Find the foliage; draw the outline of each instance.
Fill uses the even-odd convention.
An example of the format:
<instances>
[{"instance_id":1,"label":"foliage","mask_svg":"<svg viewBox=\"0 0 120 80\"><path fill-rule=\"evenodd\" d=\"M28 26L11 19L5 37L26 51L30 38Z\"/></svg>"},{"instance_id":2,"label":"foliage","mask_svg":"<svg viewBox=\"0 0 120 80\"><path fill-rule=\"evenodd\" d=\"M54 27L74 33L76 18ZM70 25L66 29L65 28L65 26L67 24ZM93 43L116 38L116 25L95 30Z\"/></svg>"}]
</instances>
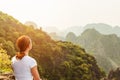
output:
<instances>
[{"instance_id":1,"label":"foliage","mask_svg":"<svg viewBox=\"0 0 120 80\"><path fill-rule=\"evenodd\" d=\"M118 68L114 70L112 69L109 73L107 77L102 79L103 80L120 80L120 68L118 66Z\"/></svg>"},{"instance_id":2,"label":"foliage","mask_svg":"<svg viewBox=\"0 0 120 80\"><path fill-rule=\"evenodd\" d=\"M89 29L85 30L80 36L74 38L76 40L72 40L74 39L70 37L74 36L73 35L72 33L72 35L68 34L70 36L66 36L66 40L69 41L73 42L73 43L81 46L85 48L87 52L92 53L92 54L96 59L98 63L98 65L104 69L107 74L111 69L117 68L120 64L120 48L119 50L120 44L119 46L120 42L120 38L118 37L116 36L118 35L112 34L108 35L104 35L98 32L97 30L93 29ZM100 26L99 27L100 29Z\"/></svg>"},{"instance_id":3,"label":"foliage","mask_svg":"<svg viewBox=\"0 0 120 80\"><path fill-rule=\"evenodd\" d=\"M55 41L54 41L48 36L46 32L45 32L40 29L35 28L32 26L26 26L18 22L18 21L11 17L5 14L1 13L0 14L0 27L3 32L7 32L0 35L0 43L4 44L3 47L8 53L13 50L13 52L8 55L12 56L15 54L15 50L17 50L16 46L12 44L15 44L17 38L21 35L26 35L30 36L33 42L33 48L30 53L30 55L36 59L38 64L38 69L40 74L42 78L46 78L48 80L100 80L103 76L104 78L105 74L98 66L96 61L94 57L86 53L84 49L79 46L73 44L69 42Z\"/></svg>"},{"instance_id":4,"label":"foliage","mask_svg":"<svg viewBox=\"0 0 120 80\"><path fill-rule=\"evenodd\" d=\"M10 57L11 56L7 55L7 53L4 49L0 48L0 73L11 72L11 64Z\"/></svg>"}]
</instances>

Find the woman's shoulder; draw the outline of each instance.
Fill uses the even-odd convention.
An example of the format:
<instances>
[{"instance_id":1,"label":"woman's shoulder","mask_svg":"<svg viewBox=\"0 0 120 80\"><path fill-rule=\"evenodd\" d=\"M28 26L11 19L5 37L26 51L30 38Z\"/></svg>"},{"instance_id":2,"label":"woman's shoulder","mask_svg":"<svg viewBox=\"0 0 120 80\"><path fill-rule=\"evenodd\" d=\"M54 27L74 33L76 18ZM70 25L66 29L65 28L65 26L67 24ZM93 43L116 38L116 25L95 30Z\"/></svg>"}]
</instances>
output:
<instances>
[{"instance_id":1,"label":"woman's shoulder","mask_svg":"<svg viewBox=\"0 0 120 80\"><path fill-rule=\"evenodd\" d=\"M37 63L35 59L29 56L25 56L26 59L28 59L24 61L28 61L27 62L30 66L31 68L37 65Z\"/></svg>"},{"instance_id":2,"label":"woman's shoulder","mask_svg":"<svg viewBox=\"0 0 120 80\"><path fill-rule=\"evenodd\" d=\"M25 56L25 59L29 59L27 60L31 61L29 60L34 61L36 60L32 57L30 56Z\"/></svg>"}]
</instances>

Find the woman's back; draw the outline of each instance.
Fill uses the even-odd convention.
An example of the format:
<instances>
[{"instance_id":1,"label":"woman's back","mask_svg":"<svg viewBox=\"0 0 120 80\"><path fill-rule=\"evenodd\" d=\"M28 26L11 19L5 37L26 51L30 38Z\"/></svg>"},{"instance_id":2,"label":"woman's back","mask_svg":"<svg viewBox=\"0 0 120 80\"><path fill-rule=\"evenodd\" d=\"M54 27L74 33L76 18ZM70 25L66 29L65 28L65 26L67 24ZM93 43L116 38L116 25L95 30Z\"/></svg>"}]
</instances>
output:
<instances>
[{"instance_id":1,"label":"woman's back","mask_svg":"<svg viewBox=\"0 0 120 80\"><path fill-rule=\"evenodd\" d=\"M32 48L32 42L30 38L31 37L29 37L25 35L21 36L17 39L16 44L16 45L19 50L19 52L17 52L17 53L12 59L12 66L15 77L16 80L33 80L34 77L34 80L41 80L39 75L37 67L37 63L36 63L35 59L31 58L33 57L28 56L29 54L29 52Z\"/></svg>"},{"instance_id":2,"label":"woman's back","mask_svg":"<svg viewBox=\"0 0 120 80\"><path fill-rule=\"evenodd\" d=\"M16 60L16 56L12 58L12 65L14 72L14 74L16 78L16 80L33 80L33 77L31 72L31 68L37 65L36 61L31 57L29 56L24 56L21 60L17 59Z\"/></svg>"}]
</instances>

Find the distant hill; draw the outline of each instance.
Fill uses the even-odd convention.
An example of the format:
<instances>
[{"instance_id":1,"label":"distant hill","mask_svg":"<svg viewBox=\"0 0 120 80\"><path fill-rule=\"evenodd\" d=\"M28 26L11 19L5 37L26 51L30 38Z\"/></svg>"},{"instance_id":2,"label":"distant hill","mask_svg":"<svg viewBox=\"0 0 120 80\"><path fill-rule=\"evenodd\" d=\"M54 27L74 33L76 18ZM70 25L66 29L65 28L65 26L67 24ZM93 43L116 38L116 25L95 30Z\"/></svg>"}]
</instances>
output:
<instances>
[{"instance_id":1,"label":"distant hill","mask_svg":"<svg viewBox=\"0 0 120 80\"><path fill-rule=\"evenodd\" d=\"M24 25L17 20L10 16L2 12L0 12L0 44L1 48L5 50L10 57L14 56L16 53L17 49L15 45L16 40L19 36L23 35L27 35L31 37L33 45L33 49L30 51L30 55L36 59L38 64L38 68L41 78L46 80L99 80L105 76L105 74L103 70L98 66L96 61L94 57L90 55L85 52L85 49L70 42L60 41L56 41L52 40L50 36L47 33L40 29L29 26Z\"/></svg>"},{"instance_id":2,"label":"distant hill","mask_svg":"<svg viewBox=\"0 0 120 80\"><path fill-rule=\"evenodd\" d=\"M62 34L64 33L61 33L61 32L58 28L54 27L49 27L51 26L47 27L44 27L43 30L44 31L54 40L63 40L64 42L64 36Z\"/></svg>"},{"instance_id":3,"label":"distant hill","mask_svg":"<svg viewBox=\"0 0 120 80\"><path fill-rule=\"evenodd\" d=\"M92 29L88 29L84 31L80 36L76 37L74 35L74 39L73 36L74 34L72 33L71 35L71 31L66 37L66 40L69 41L70 41L85 48L87 52L90 52L97 60L99 65L107 72L113 68L115 68L119 66L120 64L120 56L119 58L120 54L120 38L115 35L116 34L104 35L102 34L97 31L98 30Z\"/></svg>"},{"instance_id":4,"label":"distant hill","mask_svg":"<svg viewBox=\"0 0 120 80\"><path fill-rule=\"evenodd\" d=\"M70 32L76 33L74 34L77 35L77 36L81 34L83 32L83 28L80 26L72 26L74 27L69 27L65 29L60 32L62 34L61 37L63 34L63 38L64 37Z\"/></svg>"},{"instance_id":5,"label":"distant hill","mask_svg":"<svg viewBox=\"0 0 120 80\"><path fill-rule=\"evenodd\" d=\"M83 30L90 29L94 28L95 29L102 34L117 34L115 35L120 36L120 27L118 26L113 27L107 24L101 23L96 23L98 24L92 23L94 24L87 24L84 28Z\"/></svg>"},{"instance_id":6,"label":"distant hill","mask_svg":"<svg viewBox=\"0 0 120 80\"><path fill-rule=\"evenodd\" d=\"M77 35L81 34L83 30L83 28L78 26L73 26L75 27L69 27L65 29L61 30L57 29L59 28L53 27L46 27L42 29L49 34L52 38L52 39L57 40L63 40L64 41L65 40L65 36L70 32L73 32Z\"/></svg>"},{"instance_id":7,"label":"distant hill","mask_svg":"<svg viewBox=\"0 0 120 80\"><path fill-rule=\"evenodd\" d=\"M50 32L52 33L48 33L48 34L53 40L58 41L60 40L65 41L64 37L59 35L55 32Z\"/></svg>"},{"instance_id":8,"label":"distant hill","mask_svg":"<svg viewBox=\"0 0 120 80\"><path fill-rule=\"evenodd\" d=\"M113 27L113 26L103 23L91 23L93 24L88 24L84 26L77 26L69 27L63 30L59 30L59 31L56 29L57 30L53 29L54 30L50 32L55 33L56 33L57 39L59 38L59 40L64 40L66 36L69 32L72 32L77 36L81 35L86 29L94 29L98 31L100 33L105 35L110 34L116 34L119 38L120 36L120 27L118 26ZM49 36L54 37L55 40L56 38L56 37L51 35ZM62 39L60 38L58 37L62 37Z\"/></svg>"},{"instance_id":9,"label":"distant hill","mask_svg":"<svg viewBox=\"0 0 120 80\"><path fill-rule=\"evenodd\" d=\"M93 28L97 30L99 32L103 34L111 34L112 33L113 35L113 31L110 31L113 29L112 26L111 26L107 24L101 23L93 24L95 23L91 24L87 24L84 28L84 30L89 29L93 29Z\"/></svg>"}]
</instances>

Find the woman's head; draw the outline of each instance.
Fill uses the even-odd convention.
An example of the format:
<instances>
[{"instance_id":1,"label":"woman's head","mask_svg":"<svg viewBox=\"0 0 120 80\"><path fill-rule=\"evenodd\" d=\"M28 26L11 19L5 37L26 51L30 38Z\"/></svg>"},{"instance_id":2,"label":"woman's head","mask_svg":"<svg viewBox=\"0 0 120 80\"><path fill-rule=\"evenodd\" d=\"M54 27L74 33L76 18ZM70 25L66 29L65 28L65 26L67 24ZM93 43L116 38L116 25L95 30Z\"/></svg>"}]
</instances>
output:
<instances>
[{"instance_id":1,"label":"woman's head","mask_svg":"<svg viewBox=\"0 0 120 80\"><path fill-rule=\"evenodd\" d=\"M28 50L28 51L31 50L32 46L32 43L30 37L29 37L25 35L21 36L17 39L16 44L19 50L19 54L18 52L16 56L18 59L23 59L21 58L25 56L25 51Z\"/></svg>"}]
</instances>

